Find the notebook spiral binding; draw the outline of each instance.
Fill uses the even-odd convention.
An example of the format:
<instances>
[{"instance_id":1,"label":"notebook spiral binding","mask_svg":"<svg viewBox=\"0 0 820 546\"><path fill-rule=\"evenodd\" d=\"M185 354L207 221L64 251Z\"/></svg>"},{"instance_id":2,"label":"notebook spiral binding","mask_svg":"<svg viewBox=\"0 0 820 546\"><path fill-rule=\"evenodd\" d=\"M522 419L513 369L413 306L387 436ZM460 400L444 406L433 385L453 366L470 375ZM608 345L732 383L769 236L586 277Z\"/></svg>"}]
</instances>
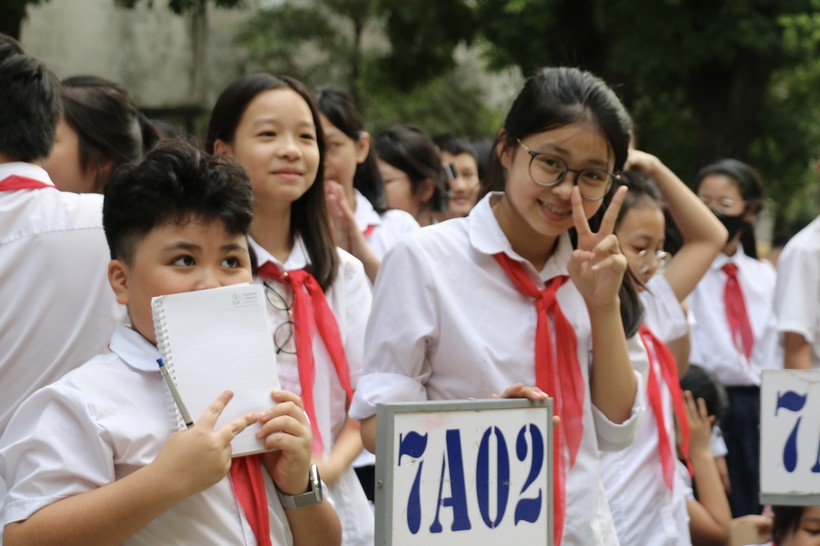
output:
<instances>
[{"instance_id":1,"label":"notebook spiral binding","mask_svg":"<svg viewBox=\"0 0 820 546\"><path fill-rule=\"evenodd\" d=\"M176 376L174 370L173 357L170 353L170 348L168 342L167 326L163 309L163 297L158 297L153 303L154 311L154 327L157 346L164 361L165 367L173 380L176 384ZM169 413L175 417L177 430L186 430L187 428L183 417L174 399L169 386L163 381L165 385L166 397L166 403Z\"/></svg>"}]
</instances>

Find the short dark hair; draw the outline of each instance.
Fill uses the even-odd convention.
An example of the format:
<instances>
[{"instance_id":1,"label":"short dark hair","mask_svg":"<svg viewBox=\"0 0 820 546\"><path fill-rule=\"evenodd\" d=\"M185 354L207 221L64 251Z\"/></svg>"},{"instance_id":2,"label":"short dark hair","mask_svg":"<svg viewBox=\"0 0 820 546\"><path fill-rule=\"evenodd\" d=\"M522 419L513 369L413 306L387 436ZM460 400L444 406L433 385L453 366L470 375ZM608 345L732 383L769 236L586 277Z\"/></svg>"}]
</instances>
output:
<instances>
[{"instance_id":1,"label":"short dark hair","mask_svg":"<svg viewBox=\"0 0 820 546\"><path fill-rule=\"evenodd\" d=\"M47 157L53 145L55 132L61 113L61 105L58 91L59 83L56 77L42 62L22 52L19 42L4 38L0 42L0 152L20 161L30 162Z\"/></svg>"},{"instance_id":2,"label":"short dark hair","mask_svg":"<svg viewBox=\"0 0 820 546\"><path fill-rule=\"evenodd\" d=\"M728 396L725 388L716 377L714 373L696 364L690 364L685 375L680 380L681 389L690 391L695 399L703 398L709 415L715 417L717 424L724 418L729 408Z\"/></svg>"},{"instance_id":3,"label":"short dark hair","mask_svg":"<svg viewBox=\"0 0 820 546\"><path fill-rule=\"evenodd\" d=\"M320 157L316 178L310 188L292 204L290 229L293 235L301 236L310 258L309 270L325 291L331 286L337 272L339 259L330 229L330 221L325 198L323 175L325 142L318 110L312 95L301 82L286 76L279 77L264 73L245 75L230 84L218 98L211 114L206 139L206 152L213 153L217 139L230 144L234 141L236 130L246 109L257 96L266 91L288 89L294 91L307 103L312 115Z\"/></svg>"},{"instance_id":4,"label":"short dark hair","mask_svg":"<svg viewBox=\"0 0 820 546\"><path fill-rule=\"evenodd\" d=\"M247 234L253 215L253 195L249 180L243 169L233 163L200 151L191 145L179 140L169 139L159 143L142 161L124 164L113 173L104 191L103 224L112 259L119 259L131 264L137 244L153 230L170 223L184 224L194 218L207 222L221 222L228 233L240 235Z\"/></svg>"},{"instance_id":5,"label":"short dark hair","mask_svg":"<svg viewBox=\"0 0 820 546\"><path fill-rule=\"evenodd\" d=\"M429 136L419 129L411 126L395 125L379 132L373 140L378 158L406 174L410 181L413 193L417 193L423 181L428 179L433 181L435 186L434 192L430 200L429 206L432 212L447 212L447 196L445 175L438 149Z\"/></svg>"},{"instance_id":6,"label":"short dark hair","mask_svg":"<svg viewBox=\"0 0 820 546\"><path fill-rule=\"evenodd\" d=\"M649 203L655 205L662 211L664 207L662 194L651 177L643 173L635 171L627 170L620 174L620 181L622 185L626 186L629 190L623 202L616 221L616 229L630 209Z\"/></svg>"},{"instance_id":7,"label":"short dark hair","mask_svg":"<svg viewBox=\"0 0 820 546\"><path fill-rule=\"evenodd\" d=\"M448 153L454 156L462 154L467 154L474 158L478 162L476 152L472 144L465 139L451 133L434 135L432 139L433 141L439 149L441 153Z\"/></svg>"},{"instance_id":8,"label":"short dark hair","mask_svg":"<svg viewBox=\"0 0 820 546\"><path fill-rule=\"evenodd\" d=\"M357 143L365 130L364 121L359 108L351 94L341 89L325 86L320 86L313 90L319 110L330 122L333 126ZM354 176L354 188L360 192L373 206L377 212L381 213L388 209L384 184L376 162L376 156L372 144L365 159L357 165Z\"/></svg>"},{"instance_id":9,"label":"short dark hair","mask_svg":"<svg viewBox=\"0 0 820 546\"><path fill-rule=\"evenodd\" d=\"M802 506L788 506L776 505L771 507L774 513L772 529L772 540L779 544L789 535L797 531L800 527L801 520L806 507Z\"/></svg>"},{"instance_id":10,"label":"short dark hair","mask_svg":"<svg viewBox=\"0 0 820 546\"><path fill-rule=\"evenodd\" d=\"M80 165L83 172L105 160L111 161L111 172L121 164L139 159L143 152L143 136L139 112L126 89L115 82L97 76L82 75L63 79L61 89L61 95L63 103L63 114L66 121L77 133ZM108 180L101 178L102 173L98 173L97 188L102 189Z\"/></svg>"}]
</instances>

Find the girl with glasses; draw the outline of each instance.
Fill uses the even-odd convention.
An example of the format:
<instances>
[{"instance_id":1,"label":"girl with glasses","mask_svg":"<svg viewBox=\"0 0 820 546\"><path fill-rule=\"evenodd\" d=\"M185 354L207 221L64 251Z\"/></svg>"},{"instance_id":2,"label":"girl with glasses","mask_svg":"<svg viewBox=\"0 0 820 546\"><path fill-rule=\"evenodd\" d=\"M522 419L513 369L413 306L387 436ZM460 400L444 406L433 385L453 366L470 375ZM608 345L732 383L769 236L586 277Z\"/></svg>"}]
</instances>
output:
<instances>
[{"instance_id":1,"label":"girl with glasses","mask_svg":"<svg viewBox=\"0 0 820 546\"><path fill-rule=\"evenodd\" d=\"M341 90L329 87L320 87L314 91L326 140L326 147L324 175L332 230L336 244L361 260L371 282L375 281L381 259L387 250L406 234L418 228L418 222L406 211L388 207L385 185L378 168L369 133L365 131L363 119L352 96Z\"/></svg>"},{"instance_id":2,"label":"girl with glasses","mask_svg":"<svg viewBox=\"0 0 820 546\"><path fill-rule=\"evenodd\" d=\"M254 215L249 232L249 244L260 263L254 281L265 284L272 334L277 350L277 370L282 387L300 394L313 431L313 459L334 500L342 528L344 546L368 546L373 544L374 524L372 510L350 464L363 448L357 422L347 418L347 408L361 370L364 330L371 304L371 290L361 262L333 244L326 204L323 171L325 140L319 112L309 91L295 79L255 73L241 78L224 89L211 113L206 146L208 152L224 155L240 164L248 174L254 194Z\"/></svg>"},{"instance_id":3,"label":"girl with glasses","mask_svg":"<svg viewBox=\"0 0 820 546\"><path fill-rule=\"evenodd\" d=\"M375 449L376 404L390 402L520 396L538 401L552 395L561 423L554 432L554 528L556 545L618 544L599 474L599 449L622 449L633 440L642 406L638 377L630 363L626 339L637 330L641 307L633 287L623 279L627 264L612 229L626 191L615 186L612 174L621 170L626 162L631 125L627 111L603 81L589 73L570 68L546 68L528 80L514 102L498 135L490 186L506 188L484 197L465 218L456 218L413 233L397 244L384 260L376 283L365 348L365 369L350 414L363 420L362 431L366 446ZM533 164L550 158L559 158L567 169L555 171L552 180L534 176Z\"/></svg>"},{"instance_id":4,"label":"girl with glasses","mask_svg":"<svg viewBox=\"0 0 820 546\"><path fill-rule=\"evenodd\" d=\"M774 301L776 278L775 270L769 262L758 260L752 224L763 205L763 184L754 168L733 159L723 159L703 167L695 177L695 188L698 196L729 231L722 250L713 262L688 301L696 322L692 329L692 353L690 361L712 371L726 388L729 398L729 412L720 424L727 449L726 462L729 484L729 499L734 517L760 513L759 496L759 450L760 398L759 389L762 369L782 367L782 350L779 346Z\"/></svg>"},{"instance_id":5,"label":"girl with glasses","mask_svg":"<svg viewBox=\"0 0 820 546\"><path fill-rule=\"evenodd\" d=\"M679 384L688 362L688 322L681 305L721 250L727 232L711 213L674 173L655 157L633 149L627 159L628 170L621 175L621 180L629 189L615 226L615 232L627 259L630 275L639 291L644 310L642 325L630 349L631 365L643 375L647 407L633 444L619 452L601 452L601 472L621 544L650 544L660 546L691 546L687 509L687 487L678 471L675 435L675 417L679 422L685 445L689 441L684 399ZM663 250L666 232L664 206L668 208L685 242L673 257Z\"/></svg>"}]
</instances>

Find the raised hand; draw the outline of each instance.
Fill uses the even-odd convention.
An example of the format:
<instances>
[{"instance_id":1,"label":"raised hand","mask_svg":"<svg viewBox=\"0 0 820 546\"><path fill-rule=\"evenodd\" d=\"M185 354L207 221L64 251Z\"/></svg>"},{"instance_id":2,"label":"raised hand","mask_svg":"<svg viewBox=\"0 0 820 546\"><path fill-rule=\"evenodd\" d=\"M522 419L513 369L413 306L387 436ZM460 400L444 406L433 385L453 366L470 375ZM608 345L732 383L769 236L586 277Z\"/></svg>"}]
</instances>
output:
<instances>
[{"instance_id":1,"label":"raised hand","mask_svg":"<svg viewBox=\"0 0 820 546\"><path fill-rule=\"evenodd\" d=\"M172 434L150 466L159 474L158 479L179 488L181 499L204 490L220 481L229 471L231 464L231 441L248 426L257 421L257 414L249 414L236 419L216 430L215 425L220 415L233 396L233 392L225 391L208 407L194 426L189 429Z\"/></svg>"},{"instance_id":2,"label":"raised hand","mask_svg":"<svg viewBox=\"0 0 820 546\"><path fill-rule=\"evenodd\" d=\"M257 433L257 437L265 440L265 448L270 451L263 454L263 462L274 482L283 493L293 495L302 493L306 490L311 457L312 435L310 425L304 411L300 397L290 391L275 390L270 394L276 405L259 415L259 420L262 424L262 429Z\"/></svg>"},{"instance_id":3,"label":"raised hand","mask_svg":"<svg viewBox=\"0 0 820 546\"><path fill-rule=\"evenodd\" d=\"M579 190L576 185L572 190L571 200L574 225L578 235L578 247L573 253L568 264L568 271L573 282L583 297L588 307L611 305L615 302L627 265L626 257L621 253L618 238L613 234L616 220L627 191L627 187L619 187L605 213L598 232L592 232L584 212L582 200Z\"/></svg>"}]
</instances>

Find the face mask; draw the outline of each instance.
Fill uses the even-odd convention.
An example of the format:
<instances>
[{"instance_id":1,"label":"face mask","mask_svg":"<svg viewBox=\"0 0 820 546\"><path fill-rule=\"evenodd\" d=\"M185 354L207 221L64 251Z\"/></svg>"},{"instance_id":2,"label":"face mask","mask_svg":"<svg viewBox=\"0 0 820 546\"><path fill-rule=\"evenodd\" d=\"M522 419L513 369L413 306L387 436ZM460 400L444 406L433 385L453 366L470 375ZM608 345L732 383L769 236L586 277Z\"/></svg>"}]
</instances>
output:
<instances>
[{"instance_id":1,"label":"face mask","mask_svg":"<svg viewBox=\"0 0 820 546\"><path fill-rule=\"evenodd\" d=\"M728 231L727 242L732 240L746 225L747 223L744 218L743 214L734 216L728 215L712 210L715 215Z\"/></svg>"}]
</instances>

